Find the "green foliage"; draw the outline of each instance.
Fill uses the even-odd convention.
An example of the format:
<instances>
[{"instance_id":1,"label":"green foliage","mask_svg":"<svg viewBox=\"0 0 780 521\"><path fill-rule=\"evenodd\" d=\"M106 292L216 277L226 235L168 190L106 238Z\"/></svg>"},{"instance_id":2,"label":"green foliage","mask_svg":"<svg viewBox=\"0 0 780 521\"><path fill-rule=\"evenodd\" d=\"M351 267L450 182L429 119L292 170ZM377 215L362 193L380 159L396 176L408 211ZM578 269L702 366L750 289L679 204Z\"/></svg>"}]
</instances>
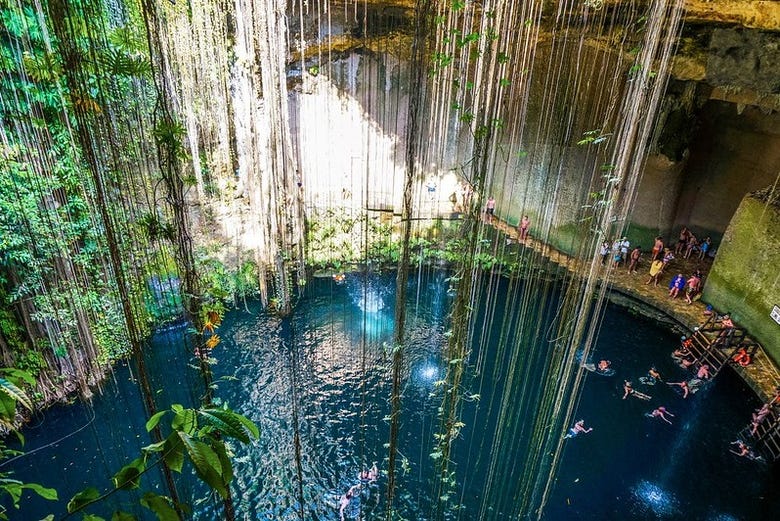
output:
<instances>
[{"instance_id":1,"label":"green foliage","mask_svg":"<svg viewBox=\"0 0 780 521\"><path fill-rule=\"evenodd\" d=\"M593 130L587 131L583 133L583 138L576 143L580 146L589 145L594 145L599 144L606 141L612 134L610 133L602 133L602 129Z\"/></svg>"},{"instance_id":2,"label":"green foliage","mask_svg":"<svg viewBox=\"0 0 780 521\"><path fill-rule=\"evenodd\" d=\"M178 122L167 119L162 119L157 125L153 131L153 135L159 147L164 150L168 154L170 158L182 159L186 157L186 153L183 144L183 139L186 133L184 127Z\"/></svg>"},{"instance_id":3,"label":"green foliage","mask_svg":"<svg viewBox=\"0 0 780 521\"><path fill-rule=\"evenodd\" d=\"M1 368L0 373L0 422L1 427L16 432L19 439L23 441L22 435L14 430L17 405L18 404L29 410L32 410L32 402L24 390L25 386L35 386L35 381L27 372L12 368ZM25 483L11 478L9 472L0 472L0 502L6 504L10 503L15 509L19 509L22 495L25 490L31 491L43 498L49 500L57 500L57 492L53 489L47 488L35 483ZM0 440L0 461L18 453L8 450L2 440ZM0 520L10 519L4 509L0 506Z\"/></svg>"},{"instance_id":4,"label":"green foliage","mask_svg":"<svg viewBox=\"0 0 780 521\"><path fill-rule=\"evenodd\" d=\"M235 440L242 443L250 443L260 437L259 429L251 420L227 407L208 406L197 409L189 409L174 403L169 410L159 411L146 422L146 431L151 431L161 426L162 420L167 417L171 420L165 430L169 433L162 441L143 447L141 455L117 471L111 478L113 489L103 494L96 488L90 487L74 495L69 502L67 508L69 513L79 512L99 502L110 494L120 491L138 489L141 484L140 480L144 473L164 461L174 472L181 472L188 461L196 475L223 498L227 497L230 484L233 479L233 468L225 440ZM146 491L140 501L143 506L153 512L159 520L179 521L179 517L170 498ZM118 512L113 515L112 521L122 521L134 518L128 514Z\"/></svg>"}]
</instances>

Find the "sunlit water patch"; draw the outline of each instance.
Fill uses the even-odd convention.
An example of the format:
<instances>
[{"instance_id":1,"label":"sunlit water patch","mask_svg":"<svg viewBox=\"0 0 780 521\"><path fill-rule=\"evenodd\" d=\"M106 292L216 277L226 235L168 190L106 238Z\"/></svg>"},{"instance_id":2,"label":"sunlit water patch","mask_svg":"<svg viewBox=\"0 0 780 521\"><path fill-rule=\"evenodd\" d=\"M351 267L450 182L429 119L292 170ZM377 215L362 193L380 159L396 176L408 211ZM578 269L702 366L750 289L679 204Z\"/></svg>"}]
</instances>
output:
<instances>
[{"instance_id":1,"label":"sunlit water patch","mask_svg":"<svg viewBox=\"0 0 780 521\"><path fill-rule=\"evenodd\" d=\"M634 513L644 516L654 515L660 518L669 518L680 515L679 502L675 496L654 483L644 480L631 489L633 501Z\"/></svg>"}]
</instances>

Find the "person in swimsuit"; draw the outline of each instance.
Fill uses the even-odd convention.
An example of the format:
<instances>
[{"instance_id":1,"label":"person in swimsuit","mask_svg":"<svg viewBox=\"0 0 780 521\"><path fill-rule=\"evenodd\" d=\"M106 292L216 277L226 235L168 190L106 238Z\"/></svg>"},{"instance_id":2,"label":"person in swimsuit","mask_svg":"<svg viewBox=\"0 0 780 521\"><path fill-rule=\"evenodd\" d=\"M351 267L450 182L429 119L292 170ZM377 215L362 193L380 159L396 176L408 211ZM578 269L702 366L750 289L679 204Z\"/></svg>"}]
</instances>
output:
<instances>
[{"instance_id":1,"label":"person in swimsuit","mask_svg":"<svg viewBox=\"0 0 780 521\"><path fill-rule=\"evenodd\" d=\"M485 211L487 218L488 223L492 223L493 219L496 201L491 195L487 201Z\"/></svg>"},{"instance_id":2,"label":"person in swimsuit","mask_svg":"<svg viewBox=\"0 0 780 521\"><path fill-rule=\"evenodd\" d=\"M744 367L750 364L752 360L750 355L744 347L740 347L737 352L737 353L732 356L732 360L741 366Z\"/></svg>"},{"instance_id":3,"label":"person in swimsuit","mask_svg":"<svg viewBox=\"0 0 780 521\"><path fill-rule=\"evenodd\" d=\"M609 360L602 360L598 362L597 369L600 373L601 372L607 371L610 367L611 363Z\"/></svg>"},{"instance_id":4,"label":"person in swimsuit","mask_svg":"<svg viewBox=\"0 0 780 521\"><path fill-rule=\"evenodd\" d=\"M626 380L623 387L624 389L624 396L621 398L625 400L628 396L632 396L639 399L644 400L648 400L652 397L648 395L635 390L632 386L632 382Z\"/></svg>"},{"instance_id":5,"label":"person in swimsuit","mask_svg":"<svg viewBox=\"0 0 780 521\"><path fill-rule=\"evenodd\" d=\"M378 469L375 461L370 469L362 470L358 476L359 480L364 481L371 483L375 482L378 478Z\"/></svg>"},{"instance_id":6,"label":"person in swimsuit","mask_svg":"<svg viewBox=\"0 0 780 521\"><path fill-rule=\"evenodd\" d=\"M663 381L660 374L653 365L648 371L648 376L652 378L657 381Z\"/></svg>"},{"instance_id":7,"label":"person in swimsuit","mask_svg":"<svg viewBox=\"0 0 780 521\"><path fill-rule=\"evenodd\" d=\"M660 406L651 412L648 416L655 418L660 418L671 425L673 423L665 417L668 415L674 418L673 414L666 410L664 406Z\"/></svg>"},{"instance_id":8,"label":"person in swimsuit","mask_svg":"<svg viewBox=\"0 0 780 521\"><path fill-rule=\"evenodd\" d=\"M641 246L637 246L631 251L630 258L630 262L628 268L628 273L636 273L638 264L642 253Z\"/></svg>"},{"instance_id":9,"label":"person in swimsuit","mask_svg":"<svg viewBox=\"0 0 780 521\"><path fill-rule=\"evenodd\" d=\"M684 249L687 244L689 235L690 233L687 227L683 226L681 230L674 250L676 255L681 255Z\"/></svg>"},{"instance_id":10,"label":"person in swimsuit","mask_svg":"<svg viewBox=\"0 0 780 521\"><path fill-rule=\"evenodd\" d=\"M699 293L701 286L701 277L697 274L693 274L688 280L685 289L685 296L687 304L692 304L693 299Z\"/></svg>"},{"instance_id":11,"label":"person in swimsuit","mask_svg":"<svg viewBox=\"0 0 780 521\"><path fill-rule=\"evenodd\" d=\"M687 382L685 381L681 381L683 382L669 382L668 385L673 386L678 386L681 388L683 395L684 400L689 395L690 389Z\"/></svg>"},{"instance_id":12,"label":"person in swimsuit","mask_svg":"<svg viewBox=\"0 0 780 521\"><path fill-rule=\"evenodd\" d=\"M731 449L729 451L738 456L743 457L747 457L751 454L751 450L749 446L744 443L740 440L737 440L730 443L730 445L737 445L738 452Z\"/></svg>"},{"instance_id":13,"label":"person in swimsuit","mask_svg":"<svg viewBox=\"0 0 780 521\"><path fill-rule=\"evenodd\" d=\"M350 502L354 497L358 495L362 485L358 484L351 487L340 499L339 512L341 521L345 521L344 512Z\"/></svg>"},{"instance_id":14,"label":"person in swimsuit","mask_svg":"<svg viewBox=\"0 0 780 521\"><path fill-rule=\"evenodd\" d=\"M697 378L702 379L709 379L711 376L709 369L710 369L708 364L701 364L697 371Z\"/></svg>"},{"instance_id":15,"label":"person in swimsuit","mask_svg":"<svg viewBox=\"0 0 780 521\"><path fill-rule=\"evenodd\" d=\"M527 215L524 215L521 220L518 226L518 240L519 240L524 242L527 238L530 225L530 221Z\"/></svg>"},{"instance_id":16,"label":"person in swimsuit","mask_svg":"<svg viewBox=\"0 0 780 521\"><path fill-rule=\"evenodd\" d=\"M565 438L571 438L575 437L581 433L587 433L591 432L594 428L585 428L584 424L584 420L580 419L582 420L578 420L565 436Z\"/></svg>"},{"instance_id":17,"label":"person in swimsuit","mask_svg":"<svg viewBox=\"0 0 780 521\"><path fill-rule=\"evenodd\" d=\"M661 253L664 248L664 244L663 240L661 236L656 236L654 244L652 251L652 255L651 260L655 260L660 258Z\"/></svg>"}]
</instances>

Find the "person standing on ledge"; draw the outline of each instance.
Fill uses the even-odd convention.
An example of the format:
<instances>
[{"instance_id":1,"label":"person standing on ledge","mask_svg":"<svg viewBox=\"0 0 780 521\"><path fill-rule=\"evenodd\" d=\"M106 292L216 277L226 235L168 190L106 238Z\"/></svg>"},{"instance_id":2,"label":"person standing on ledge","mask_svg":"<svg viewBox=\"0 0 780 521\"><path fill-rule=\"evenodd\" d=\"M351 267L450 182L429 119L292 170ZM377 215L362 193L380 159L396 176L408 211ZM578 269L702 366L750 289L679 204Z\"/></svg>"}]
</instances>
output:
<instances>
[{"instance_id":1,"label":"person standing on ledge","mask_svg":"<svg viewBox=\"0 0 780 521\"><path fill-rule=\"evenodd\" d=\"M649 278L644 285L648 285L652 282L654 286L657 286L659 281L660 276L663 272L664 265L662 260L657 259L652 261L649 272Z\"/></svg>"},{"instance_id":2,"label":"person standing on ledge","mask_svg":"<svg viewBox=\"0 0 780 521\"><path fill-rule=\"evenodd\" d=\"M518 240L524 242L527 238L530 225L530 221L527 215L524 215L518 225Z\"/></svg>"},{"instance_id":3,"label":"person standing on ledge","mask_svg":"<svg viewBox=\"0 0 780 521\"><path fill-rule=\"evenodd\" d=\"M490 196L487 201L485 211L486 216L488 223L492 223L494 214L495 206L496 202L493 196Z\"/></svg>"},{"instance_id":4,"label":"person standing on ledge","mask_svg":"<svg viewBox=\"0 0 780 521\"><path fill-rule=\"evenodd\" d=\"M630 257L630 261L628 267L628 273L636 273L639 261L642 253L641 246L636 246L631 252Z\"/></svg>"}]
</instances>

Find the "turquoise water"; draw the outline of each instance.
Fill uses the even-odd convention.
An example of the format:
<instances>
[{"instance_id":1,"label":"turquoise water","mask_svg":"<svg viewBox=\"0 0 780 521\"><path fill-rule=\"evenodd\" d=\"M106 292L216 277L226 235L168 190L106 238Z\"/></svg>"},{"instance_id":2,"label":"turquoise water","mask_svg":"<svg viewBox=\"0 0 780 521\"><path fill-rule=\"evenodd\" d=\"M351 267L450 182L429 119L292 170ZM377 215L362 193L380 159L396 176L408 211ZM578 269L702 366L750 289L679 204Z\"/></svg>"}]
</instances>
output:
<instances>
[{"instance_id":1,"label":"turquoise water","mask_svg":"<svg viewBox=\"0 0 780 521\"><path fill-rule=\"evenodd\" d=\"M224 341L215 351L216 395L260 425L262 439L248 447L236 447L236 502L240 519L298 520L301 507L307 520L338 520L338 499L357 479L358 471L376 461L381 469L386 462L390 384L388 347L393 335L394 277L374 276L367 282L352 274L342 286L328 279L314 279L290 320L264 315L256 304L230 313L219 331ZM761 404L729 370L686 401L666 385L642 386L637 380L654 364L667 380L680 381L685 375L669 358L677 337L612 305L607 310L593 357L611 359L616 376L588 375L577 413L593 431L566 442L558 480L547 507L545 519L768 519L780 511L780 500L771 485L778 479L777 468L729 455L728 444L748 422L751 410ZM495 349L501 320L480 311L477 335L485 335L485 352L475 345L471 358L475 374L466 384L480 399L465 403L462 418L465 425L453 452L458 486L447 519L515 519L520 457L528 449L520 391L533 403L535 383L510 379L511 353ZM148 443L141 403L127 367L119 367L92 404L80 403L47 411L25 430L27 455L8 464L20 478L56 487L64 499L88 485L108 490L111 475ZM432 451L440 399L432 394L445 369L438 351L445 344L446 318L451 299L445 272L426 270L410 284L407 358L399 448L402 466L398 506L408 519L430 519L434 516ZM159 403L196 404L200 391L190 351L182 342L182 327L155 334L149 349L149 364ZM349 504L347 519L379 519L384 507L384 477ZM219 506L189 479L179 482L183 496L194 496L194 518L218 519ZM108 517L117 508L151 519L133 496L123 491L90 512ZM64 506L30 499L26 510L11 519L37 519L50 512L64 512ZM652 401L621 400L623 378L633 379L636 388L653 396ZM293 433L299 431L302 448L303 497L298 497ZM662 404L675 415L672 426L643 415ZM540 330L545 331L557 304L551 298L539 312ZM507 295L506 281L501 280L493 302L504 303ZM162 492L155 472L145 477L144 486ZM511 312L508 334L514 334L519 317Z\"/></svg>"}]
</instances>

